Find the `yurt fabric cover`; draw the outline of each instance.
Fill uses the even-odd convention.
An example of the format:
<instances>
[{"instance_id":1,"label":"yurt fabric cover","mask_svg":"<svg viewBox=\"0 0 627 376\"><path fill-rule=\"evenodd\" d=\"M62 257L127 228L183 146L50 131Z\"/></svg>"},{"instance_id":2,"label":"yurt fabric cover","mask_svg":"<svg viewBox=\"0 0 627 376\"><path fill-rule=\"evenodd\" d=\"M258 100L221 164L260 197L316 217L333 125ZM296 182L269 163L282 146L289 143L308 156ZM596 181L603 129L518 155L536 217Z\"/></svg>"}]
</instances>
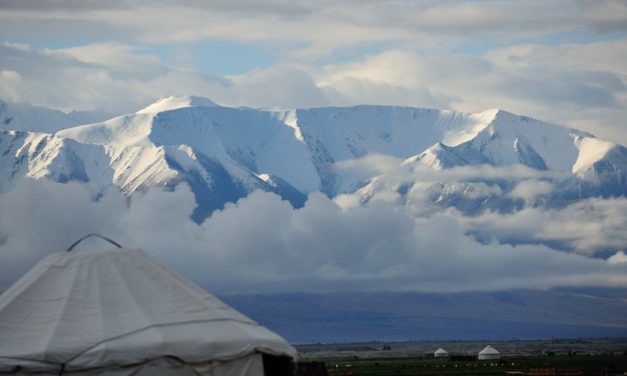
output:
<instances>
[{"instance_id":1,"label":"yurt fabric cover","mask_svg":"<svg viewBox=\"0 0 627 376\"><path fill-rule=\"evenodd\" d=\"M53 254L44 259L0 297L0 374L87 375L263 375L262 354L295 357L297 352L285 340L231 308L207 292L153 261L141 250L109 250L94 252L66 252Z\"/></svg>"},{"instance_id":2,"label":"yurt fabric cover","mask_svg":"<svg viewBox=\"0 0 627 376\"><path fill-rule=\"evenodd\" d=\"M500 357L500 353L495 349L491 346L489 345L482 350L478 353L478 359L480 360L499 359Z\"/></svg>"}]
</instances>

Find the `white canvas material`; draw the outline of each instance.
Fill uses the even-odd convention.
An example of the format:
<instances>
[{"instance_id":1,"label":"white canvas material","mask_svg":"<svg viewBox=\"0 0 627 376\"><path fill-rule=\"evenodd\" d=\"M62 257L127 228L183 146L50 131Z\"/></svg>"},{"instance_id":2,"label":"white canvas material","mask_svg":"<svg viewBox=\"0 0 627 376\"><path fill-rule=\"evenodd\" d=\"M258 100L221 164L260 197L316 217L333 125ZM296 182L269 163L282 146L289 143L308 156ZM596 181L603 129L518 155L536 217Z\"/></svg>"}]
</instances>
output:
<instances>
[{"instance_id":1,"label":"white canvas material","mask_svg":"<svg viewBox=\"0 0 627 376\"><path fill-rule=\"evenodd\" d=\"M212 295L149 258L143 251L120 249L94 252L65 252L53 254L45 258L0 297L0 373L28 374L38 372L59 375L61 371L74 375L112 374L155 375L263 375L262 353L295 358L297 351L282 338L228 306Z\"/></svg>"}]
</instances>

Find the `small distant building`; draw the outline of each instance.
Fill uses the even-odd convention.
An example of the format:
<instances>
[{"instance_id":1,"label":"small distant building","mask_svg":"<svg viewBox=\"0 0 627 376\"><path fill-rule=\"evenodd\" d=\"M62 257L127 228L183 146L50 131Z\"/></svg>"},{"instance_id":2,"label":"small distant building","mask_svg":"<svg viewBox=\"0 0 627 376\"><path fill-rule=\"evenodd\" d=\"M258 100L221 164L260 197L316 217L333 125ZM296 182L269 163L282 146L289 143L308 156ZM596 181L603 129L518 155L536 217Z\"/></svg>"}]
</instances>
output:
<instances>
[{"instance_id":1,"label":"small distant building","mask_svg":"<svg viewBox=\"0 0 627 376\"><path fill-rule=\"evenodd\" d=\"M492 346L488 345L482 350L478 353L478 360L489 360L500 359L500 353L495 349Z\"/></svg>"},{"instance_id":2,"label":"small distant building","mask_svg":"<svg viewBox=\"0 0 627 376\"><path fill-rule=\"evenodd\" d=\"M434 353L434 357L437 358L444 358L449 356L448 352L442 348L438 348Z\"/></svg>"}]
</instances>

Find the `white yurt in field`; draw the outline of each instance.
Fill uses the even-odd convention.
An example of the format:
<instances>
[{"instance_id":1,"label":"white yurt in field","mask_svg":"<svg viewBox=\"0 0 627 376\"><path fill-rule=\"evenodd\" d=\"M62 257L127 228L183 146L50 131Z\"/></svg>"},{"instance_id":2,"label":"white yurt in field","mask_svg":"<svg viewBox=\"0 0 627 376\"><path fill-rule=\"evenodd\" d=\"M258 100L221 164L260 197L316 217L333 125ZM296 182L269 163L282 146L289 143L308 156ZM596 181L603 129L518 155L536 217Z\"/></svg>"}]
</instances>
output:
<instances>
[{"instance_id":1,"label":"white yurt in field","mask_svg":"<svg viewBox=\"0 0 627 376\"><path fill-rule=\"evenodd\" d=\"M478 359L481 360L489 360L500 359L500 353L495 349L492 346L488 345L482 350L478 353Z\"/></svg>"},{"instance_id":2,"label":"white yurt in field","mask_svg":"<svg viewBox=\"0 0 627 376\"><path fill-rule=\"evenodd\" d=\"M287 375L297 352L284 339L236 311L202 289L152 260L143 251L120 249L102 251L72 252L68 251L49 255L0 296L0 374L29 375L108 375L112 376L207 375Z\"/></svg>"},{"instance_id":3,"label":"white yurt in field","mask_svg":"<svg viewBox=\"0 0 627 376\"><path fill-rule=\"evenodd\" d=\"M442 348L438 348L434 353L434 357L437 358L441 358L448 357L448 352Z\"/></svg>"}]
</instances>

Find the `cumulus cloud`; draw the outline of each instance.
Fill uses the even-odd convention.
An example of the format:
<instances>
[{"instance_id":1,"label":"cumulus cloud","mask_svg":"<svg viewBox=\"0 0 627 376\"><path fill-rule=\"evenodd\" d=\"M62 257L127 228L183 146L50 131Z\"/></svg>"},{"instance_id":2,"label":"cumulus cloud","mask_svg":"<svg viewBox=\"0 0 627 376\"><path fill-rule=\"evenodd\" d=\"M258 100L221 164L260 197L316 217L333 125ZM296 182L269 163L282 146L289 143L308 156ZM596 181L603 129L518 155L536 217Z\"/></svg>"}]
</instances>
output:
<instances>
[{"instance_id":1,"label":"cumulus cloud","mask_svg":"<svg viewBox=\"0 0 627 376\"><path fill-rule=\"evenodd\" d=\"M550 194L553 190L553 186L550 182L532 179L527 179L529 180L524 180L518 183L515 188L511 190L507 195L515 199L520 199L524 200L527 204L533 204L536 198Z\"/></svg>"},{"instance_id":2,"label":"cumulus cloud","mask_svg":"<svg viewBox=\"0 0 627 376\"><path fill-rule=\"evenodd\" d=\"M404 105L431 106L473 112L488 108L501 108L554 122L578 127L604 137L624 143L622 119L616 116L627 107L624 69L619 67L627 41L623 39L612 43L601 42L597 43L564 45L554 51L546 47L526 45L524 57L526 63L511 63L517 59L515 47L491 50L482 56L453 54L426 56L405 50L388 50L348 64L328 66L320 75L320 82L327 87L332 87L346 98L362 98L369 103L387 103L391 101ZM590 58L595 54L608 57L609 63L602 59ZM571 63L579 60L586 63Z\"/></svg>"},{"instance_id":3,"label":"cumulus cloud","mask_svg":"<svg viewBox=\"0 0 627 376\"><path fill-rule=\"evenodd\" d=\"M329 105L328 95L317 86L312 76L303 68L296 66L278 65L266 70L250 72L245 76L218 77L183 68L167 66L158 56L147 53L140 48L107 43L60 50L37 50L27 46L6 44L0 46L0 99L22 102L69 111L74 110L95 110L113 113L125 113L134 112L164 95L185 95L194 94L208 97L223 105L290 108Z\"/></svg>"},{"instance_id":4,"label":"cumulus cloud","mask_svg":"<svg viewBox=\"0 0 627 376\"><path fill-rule=\"evenodd\" d=\"M625 251L620 251L608 258L608 262L611 264L616 264L627 263L627 255L623 252Z\"/></svg>"},{"instance_id":5,"label":"cumulus cloud","mask_svg":"<svg viewBox=\"0 0 627 376\"><path fill-rule=\"evenodd\" d=\"M110 44L95 45L63 50L32 49L28 46L5 44L0 46L0 70L14 72L10 77L0 76L0 97L6 100L29 103L68 111L73 110L93 110L115 113L135 111L160 96L155 93L186 94L207 91L206 87L223 87L225 80L194 72L169 68L155 56L144 54L130 47ZM18 81L14 77L18 75L22 78Z\"/></svg>"},{"instance_id":6,"label":"cumulus cloud","mask_svg":"<svg viewBox=\"0 0 627 376\"><path fill-rule=\"evenodd\" d=\"M4 3L0 9L0 33L8 37L50 37L63 38L77 34L88 40L130 40L146 43L180 43L211 39L288 44L297 45L287 50L291 56L314 57L367 43L395 42L416 43L423 48L441 48L442 44L454 45L469 36L495 42L500 42L574 31L593 33L619 32L626 29L627 6L621 1L574 2L559 0L536 2L516 1L504 2L485 2L421 1L417 2L361 1L301 1L275 0L271 1L239 0L235 1L213 1L153 2L143 1L121 2L90 1L48 2L24 1Z\"/></svg>"},{"instance_id":7,"label":"cumulus cloud","mask_svg":"<svg viewBox=\"0 0 627 376\"><path fill-rule=\"evenodd\" d=\"M590 255L611 251L615 252L627 248L627 237L623 234L627 224L627 199L623 198L604 199L592 198L571 204L563 208L528 207L516 212L505 214L488 212L478 216L471 217L455 216L461 221L465 223L469 230L480 238L496 240L500 242L516 244L525 243L536 243L551 244L583 254Z\"/></svg>"},{"instance_id":8,"label":"cumulus cloud","mask_svg":"<svg viewBox=\"0 0 627 376\"><path fill-rule=\"evenodd\" d=\"M4 285L25 271L47 253L66 249L71 243L70 239L77 239L86 234L93 232L109 233L116 227L117 214L125 211L125 201L121 195L108 194L99 202L92 201L90 193L82 186L75 184L61 185L45 181L27 182L20 184L8 192L0 195L0 267L0 285Z\"/></svg>"},{"instance_id":9,"label":"cumulus cloud","mask_svg":"<svg viewBox=\"0 0 627 376\"><path fill-rule=\"evenodd\" d=\"M496 107L542 119L579 128L615 142L627 144L623 122L627 105L626 73L621 64L627 41L621 39L614 41L564 45L556 49L530 44L492 49L482 55L451 53L425 55L410 49L395 48L355 58L346 62L324 64L284 62L226 77L221 77L199 72L184 66L173 66L164 62L161 57L142 47L108 42L63 49L34 49L23 45L5 44L0 47L0 99L14 101L23 101L64 110L96 110L112 113L133 112L161 96L194 94L208 97L222 105L274 108L314 107L331 105L380 104L426 107L473 112Z\"/></svg>"},{"instance_id":10,"label":"cumulus cloud","mask_svg":"<svg viewBox=\"0 0 627 376\"><path fill-rule=\"evenodd\" d=\"M543 205L544 200L553 194L554 186L569 176L534 170L522 165L496 167L488 165L468 166L439 170L430 169L421 165L407 166L394 157L371 154L359 159L337 163L336 167L353 173L347 174L356 181L367 176L376 176L356 193L340 195L334 199L340 207L351 208L366 202L382 201L399 205L406 205L415 216L447 215L462 223L467 233L484 243L496 242L507 244L543 244L557 249L592 256L617 252L627 247L627 239L624 235L624 230L627 226L627 198L593 198L571 202L562 202L557 198L553 207ZM438 204L441 200L447 203L444 207L458 208L442 210ZM519 199L525 202L520 209L516 203ZM482 210L474 210L479 202ZM497 204L490 206L491 200Z\"/></svg>"},{"instance_id":11,"label":"cumulus cloud","mask_svg":"<svg viewBox=\"0 0 627 376\"><path fill-rule=\"evenodd\" d=\"M456 180L484 178L485 179L520 179L569 177L569 175L535 169L519 164L503 167L486 164L467 166L460 166L438 170L420 163L416 163L411 159L405 160L384 154L370 153L362 157L336 162L333 167L341 170L369 176L376 175L384 175L391 180L400 180L404 182Z\"/></svg>"},{"instance_id":12,"label":"cumulus cloud","mask_svg":"<svg viewBox=\"0 0 627 376\"><path fill-rule=\"evenodd\" d=\"M3 240L0 246L0 274L4 288L45 254L66 248L72 241L88 232L101 232L132 248L143 248L159 260L215 292L247 292L369 290L455 291L590 285L627 286L626 265L557 251L542 245L511 246L494 241L482 243L467 235L468 223L455 216L444 213L418 218L406 208L381 201L350 207L341 207L334 201L318 193L313 193L303 208L295 209L275 195L258 191L216 212L202 224L196 224L189 218L195 205L192 192L183 184L173 192L153 191L136 195L128 203L118 192L108 192L99 202L92 202L81 186L39 181L28 181L0 198L0 232Z\"/></svg>"}]
</instances>

